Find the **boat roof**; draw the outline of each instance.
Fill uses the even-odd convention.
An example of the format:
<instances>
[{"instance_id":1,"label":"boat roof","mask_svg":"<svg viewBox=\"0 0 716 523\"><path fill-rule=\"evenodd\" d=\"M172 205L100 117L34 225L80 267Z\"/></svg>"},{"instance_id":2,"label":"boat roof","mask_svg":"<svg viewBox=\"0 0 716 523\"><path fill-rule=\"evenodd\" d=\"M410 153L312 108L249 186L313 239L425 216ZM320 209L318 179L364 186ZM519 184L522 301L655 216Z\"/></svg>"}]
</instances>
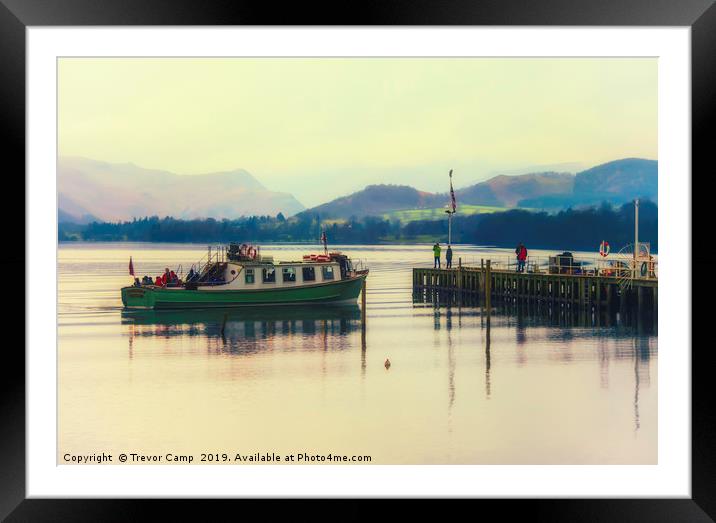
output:
<instances>
[{"instance_id":1,"label":"boat roof","mask_svg":"<svg viewBox=\"0 0 716 523\"><path fill-rule=\"evenodd\" d=\"M280 261L276 262L267 260L241 260L239 261L229 261L228 263L245 266L264 266L271 265L275 266L286 265L308 265L312 266L317 265L326 265L337 264L338 262L334 260L323 261L307 260L285 261Z\"/></svg>"}]
</instances>

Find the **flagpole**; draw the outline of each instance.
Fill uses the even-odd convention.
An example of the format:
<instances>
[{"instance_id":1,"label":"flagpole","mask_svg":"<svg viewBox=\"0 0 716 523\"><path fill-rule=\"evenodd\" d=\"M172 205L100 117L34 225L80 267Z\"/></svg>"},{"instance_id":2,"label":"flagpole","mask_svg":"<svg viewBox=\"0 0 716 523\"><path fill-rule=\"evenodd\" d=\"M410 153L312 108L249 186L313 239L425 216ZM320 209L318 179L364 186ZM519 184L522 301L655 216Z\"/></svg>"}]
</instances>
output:
<instances>
[{"instance_id":1,"label":"flagpole","mask_svg":"<svg viewBox=\"0 0 716 523\"><path fill-rule=\"evenodd\" d=\"M456 210L456 202L452 182L452 168L449 172L450 184L450 196L451 200L446 211L448 214L448 245L450 246L452 242L451 239L451 232L452 218Z\"/></svg>"},{"instance_id":2,"label":"flagpole","mask_svg":"<svg viewBox=\"0 0 716 523\"><path fill-rule=\"evenodd\" d=\"M449 212L449 221L448 240L448 245L451 245L451 224L453 213L451 212Z\"/></svg>"}]
</instances>

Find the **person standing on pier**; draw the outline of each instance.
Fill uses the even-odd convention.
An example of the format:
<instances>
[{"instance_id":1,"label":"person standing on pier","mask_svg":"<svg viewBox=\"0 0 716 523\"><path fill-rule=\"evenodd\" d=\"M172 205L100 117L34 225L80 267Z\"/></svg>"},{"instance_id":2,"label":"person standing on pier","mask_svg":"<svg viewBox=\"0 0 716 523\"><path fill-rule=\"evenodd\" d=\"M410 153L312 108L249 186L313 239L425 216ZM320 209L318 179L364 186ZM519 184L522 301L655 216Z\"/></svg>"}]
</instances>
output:
<instances>
[{"instance_id":1,"label":"person standing on pier","mask_svg":"<svg viewBox=\"0 0 716 523\"><path fill-rule=\"evenodd\" d=\"M434 257L434 268L440 268L440 260L441 248L438 242L437 241L433 247Z\"/></svg>"},{"instance_id":2,"label":"person standing on pier","mask_svg":"<svg viewBox=\"0 0 716 523\"><path fill-rule=\"evenodd\" d=\"M516 246L515 252L517 259L517 272L524 272L525 265L528 253L526 248L521 241L517 247Z\"/></svg>"},{"instance_id":3,"label":"person standing on pier","mask_svg":"<svg viewBox=\"0 0 716 523\"><path fill-rule=\"evenodd\" d=\"M452 261L453 253L451 247L451 245L448 245L446 252L446 268L451 270L452 266Z\"/></svg>"}]
</instances>

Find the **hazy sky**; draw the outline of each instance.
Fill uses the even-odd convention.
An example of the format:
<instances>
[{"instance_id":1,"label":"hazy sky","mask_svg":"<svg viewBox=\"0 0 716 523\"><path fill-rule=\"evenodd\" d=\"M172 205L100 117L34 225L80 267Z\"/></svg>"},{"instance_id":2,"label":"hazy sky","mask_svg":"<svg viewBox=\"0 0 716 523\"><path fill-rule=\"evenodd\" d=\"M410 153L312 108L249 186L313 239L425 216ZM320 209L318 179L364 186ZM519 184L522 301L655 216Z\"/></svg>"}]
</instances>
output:
<instances>
[{"instance_id":1,"label":"hazy sky","mask_svg":"<svg viewBox=\"0 0 716 523\"><path fill-rule=\"evenodd\" d=\"M351 192L371 183L409 184L425 191L447 191L447 171L453 167L456 187L472 184L495 174L554 164L577 163L585 167L624 157L657 158L657 59L386 59L220 58L180 59L71 59L59 61L59 153L113 162L130 162L145 167L190 174L245 168L269 189L293 193L304 205L311 206Z\"/></svg>"}]
</instances>

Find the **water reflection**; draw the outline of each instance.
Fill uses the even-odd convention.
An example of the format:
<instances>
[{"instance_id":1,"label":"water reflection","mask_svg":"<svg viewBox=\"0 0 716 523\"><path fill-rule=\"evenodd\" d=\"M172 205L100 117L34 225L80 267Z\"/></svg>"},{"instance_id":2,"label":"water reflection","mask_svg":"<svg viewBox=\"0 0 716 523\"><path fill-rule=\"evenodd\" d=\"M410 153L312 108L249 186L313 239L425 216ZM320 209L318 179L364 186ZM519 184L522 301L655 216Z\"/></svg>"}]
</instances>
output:
<instances>
[{"instance_id":1,"label":"water reflection","mask_svg":"<svg viewBox=\"0 0 716 523\"><path fill-rule=\"evenodd\" d=\"M646 336L657 335L657 318L648 309L639 314L629 310L621 311L581 307L575 304L546 302L524 299L500 299L493 297L492 302L493 313L514 317L518 327L517 334L517 343L524 343L526 330L537 325L550 325L556 327L602 327L626 327L633 328L636 334ZM448 307L453 306L459 309L482 308L483 304L479 296L473 293L444 292L421 289L413 289L413 306L423 304L438 307ZM571 332L565 329L564 334L568 337Z\"/></svg>"},{"instance_id":2,"label":"water reflection","mask_svg":"<svg viewBox=\"0 0 716 523\"><path fill-rule=\"evenodd\" d=\"M610 360L633 360L633 419L635 432L641 428L639 405L640 387L649 386L651 357L656 355L656 348L648 334L655 334L655 324L650 327L643 317L611 315L607 312L577 310L570 308L541 307L520 302L501 302L487 310L479 300L454 300L454 296L440 296L436 293L413 293L413 308L429 307L433 309L433 327L436 333L441 330L445 318L444 326L447 332L449 401L449 413L456 399L455 368L451 331L455 314L460 325L462 317L480 316L480 329L484 332L485 398L489 400L493 392L491 378L491 333L493 321L500 327L514 330L515 341L516 367L524 367L528 362L528 355L530 348L547 342L559 348L552 353L552 357L565 364L581 362L587 356L575 354L573 348L579 348L580 340L595 339L599 373L599 385L601 389L609 389ZM608 341L616 338L628 340L632 343L618 345L610 349Z\"/></svg>"},{"instance_id":3,"label":"water reflection","mask_svg":"<svg viewBox=\"0 0 716 523\"><path fill-rule=\"evenodd\" d=\"M367 305L367 325L360 321L360 307L310 307L121 312L117 289L126 283L126 261L132 253L143 271L163 270L169 257L174 266L202 256L197 248L135 245L111 247L93 245L61 247L59 269L59 448L85 453L100 447L121 453L130 444L144 452L167 452L166 445L192 454L206 447L290 453L300 450L372 454L375 464L502 464L657 463L657 339L647 324L637 325L621 312L612 321L567 307L493 301L490 316L477 300L412 300L411 267L431 262L430 245L365 247L371 267ZM304 247L277 246L283 258L298 259ZM393 364L389 370L383 365L388 356Z\"/></svg>"},{"instance_id":4,"label":"water reflection","mask_svg":"<svg viewBox=\"0 0 716 523\"><path fill-rule=\"evenodd\" d=\"M244 354L273 349L277 339L300 340L302 349L326 350L350 348L345 339L348 335L360 328L360 308L356 305L340 306L314 306L234 308L230 309L176 310L122 310L121 323L128 326L130 358L136 338L170 338L196 337L206 339L209 351ZM365 352L365 331L362 335L362 347Z\"/></svg>"}]
</instances>

